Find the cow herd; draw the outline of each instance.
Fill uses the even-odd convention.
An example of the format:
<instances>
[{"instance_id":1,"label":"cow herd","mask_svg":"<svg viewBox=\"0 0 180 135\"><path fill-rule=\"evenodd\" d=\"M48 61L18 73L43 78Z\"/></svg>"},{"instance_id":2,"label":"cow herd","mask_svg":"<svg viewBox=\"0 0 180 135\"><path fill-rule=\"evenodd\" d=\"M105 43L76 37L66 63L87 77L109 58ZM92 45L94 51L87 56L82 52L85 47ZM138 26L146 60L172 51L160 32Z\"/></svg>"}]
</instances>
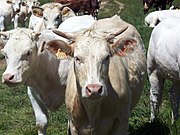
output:
<instances>
[{"instance_id":1,"label":"cow herd","mask_svg":"<svg viewBox=\"0 0 180 135\"><path fill-rule=\"evenodd\" d=\"M173 81L173 85L170 93L173 121L178 118L179 99L180 93L178 90L180 77L179 73L180 57L178 53L178 46L180 46L178 29L179 17L169 17L161 19L159 24L149 21L157 19L160 15L153 16L153 19L145 19L146 24L154 28L150 39L147 57L145 48L141 36L135 27L121 19L118 15L97 20L97 15L99 8L100 1L96 0L66 0L57 0L42 5L36 0L0 0L8 10L4 9L0 13L1 41L0 43L4 46L1 52L5 57L7 67L2 75L2 83L10 86L16 86L20 84L27 86L27 91L35 116L38 135L46 135L46 131L48 126L48 111L57 111L60 106L65 103L68 116L68 135L128 135L128 120L133 110L137 104L141 96L146 78L146 73L148 73L149 79L151 86L150 90L151 108L151 120L155 120L162 98L162 92L164 80L169 79ZM21 23L20 19L25 12L22 22L25 22L30 15L28 29ZM7 27L11 21L14 21L14 29L6 31ZM80 3L82 7L76 10L71 7L74 2L76 6ZM7 17L10 17L9 23L6 22ZM81 11L83 15L76 15ZM17 3L19 8L14 8ZM25 5L27 9L23 9ZM20 22L22 27L19 27ZM12 11L12 13L7 12Z\"/></svg>"}]
</instances>

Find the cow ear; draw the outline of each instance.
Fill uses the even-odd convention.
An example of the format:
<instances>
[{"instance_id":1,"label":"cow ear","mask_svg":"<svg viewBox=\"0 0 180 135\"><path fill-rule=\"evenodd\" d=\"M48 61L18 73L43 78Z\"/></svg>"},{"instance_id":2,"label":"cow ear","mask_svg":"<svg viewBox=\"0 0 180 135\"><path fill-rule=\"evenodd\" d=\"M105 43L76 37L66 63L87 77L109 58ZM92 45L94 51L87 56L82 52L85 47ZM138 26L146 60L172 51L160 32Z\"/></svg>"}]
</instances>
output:
<instances>
[{"instance_id":1,"label":"cow ear","mask_svg":"<svg viewBox=\"0 0 180 135\"><path fill-rule=\"evenodd\" d=\"M63 8L61 13L63 16L70 16L71 17L71 16L76 16L75 13L72 11L72 9L69 8L69 7L65 7ZM70 16L70 15L72 15Z\"/></svg>"},{"instance_id":2,"label":"cow ear","mask_svg":"<svg viewBox=\"0 0 180 135\"><path fill-rule=\"evenodd\" d=\"M120 39L113 44L115 45L112 45L112 51L113 53L118 55L119 56L127 56L127 55L132 53L137 46L137 41L131 38L123 38L121 39Z\"/></svg>"},{"instance_id":3,"label":"cow ear","mask_svg":"<svg viewBox=\"0 0 180 135\"><path fill-rule=\"evenodd\" d=\"M59 59L61 59L68 58L66 57L72 55L73 50L74 49L65 42L61 40L52 40L48 42L47 42L45 46L46 46L46 49L50 51L53 55Z\"/></svg>"},{"instance_id":4,"label":"cow ear","mask_svg":"<svg viewBox=\"0 0 180 135\"><path fill-rule=\"evenodd\" d=\"M41 7L37 6L32 6L32 11L33 15L37 16L38 17L42 17L43 15L43 9Z\"/></svg>"}]
</instances>

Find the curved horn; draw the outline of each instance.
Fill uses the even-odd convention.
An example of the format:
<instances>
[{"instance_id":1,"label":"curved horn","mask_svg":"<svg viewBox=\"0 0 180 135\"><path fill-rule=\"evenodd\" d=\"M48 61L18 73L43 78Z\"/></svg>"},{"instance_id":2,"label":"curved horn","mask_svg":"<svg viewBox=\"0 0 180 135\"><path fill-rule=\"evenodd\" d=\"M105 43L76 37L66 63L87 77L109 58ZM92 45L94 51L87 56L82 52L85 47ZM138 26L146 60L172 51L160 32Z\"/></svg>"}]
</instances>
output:
<instances>
[{"instance_id":1,"label":"curved horn","mask_svg":"<svg viewBox=\"0 0 180 135\"><path fill-rule=\"evenodd\" d=\"M113 39L115 37L119 35L128 29L128 26L126 26L122 28L117 30L114 32L115 31L111 32L109 32L111 33L106 36L106 40L109 41Z\"/></svg>"},{"instance_id":2,"label":"curved horn","mask_svg":"<svg viewBox=\"0 0 180 135\"><path fill-rule=\"evenodd\" d=\"M75 37L72 36L64 32L63 32L56 30L52 30L54 33L60 36L69 40L73 42L75 41Z\"/></svg>"},{"instance_id":3,"label":"curved horn","mask_svg":"<svg viewBox=\"0 0 180 135\"><path fill-rule=\"evenodd\" d=\"M144 3L144 9L148 9L148 7L147 3Z\"/></svg>"}]
</instances>

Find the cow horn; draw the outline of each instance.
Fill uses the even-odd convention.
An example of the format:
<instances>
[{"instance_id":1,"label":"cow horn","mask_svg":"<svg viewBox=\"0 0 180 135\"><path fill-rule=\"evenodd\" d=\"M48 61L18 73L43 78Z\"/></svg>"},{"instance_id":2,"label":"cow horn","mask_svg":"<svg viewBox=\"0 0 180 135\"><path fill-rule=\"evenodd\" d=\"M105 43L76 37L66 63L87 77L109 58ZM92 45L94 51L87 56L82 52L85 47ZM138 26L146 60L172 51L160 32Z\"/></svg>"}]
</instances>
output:
<instances>
[{"instance_id":1,"label":"cow horn","mask_svg":"<svg viewBox=\"0 0 180 135\"><path fill-rule=\"evenodd\" d=\"M58 30L52 30L54 33L60 36L69 40L73 42L75 42L75 37L72 36L64 32L62 32Z\"/></svg>"},{"instance_id":2,"label":"cow horn","mask_svg":"<svg viewBox=\"0 0 180 135\"><path fill-rule=\"evenodd\" d=\"M106 38L107 41L110 41L115 37L119 35L128 29L128 26L126 26L122 28L121 29L114 32L115 31L111 32L109 32L111 33L107 35Z\"/></svg>"},{"instance_id":3,"label":"cow horn","mask_svg":"<svg viewBox=\"0 0 180 135\"><path fill-rule=\"evenodd\" d=\"M147 3L144 4L144 9L148 9Z\"/></svg>"}]
</instances>

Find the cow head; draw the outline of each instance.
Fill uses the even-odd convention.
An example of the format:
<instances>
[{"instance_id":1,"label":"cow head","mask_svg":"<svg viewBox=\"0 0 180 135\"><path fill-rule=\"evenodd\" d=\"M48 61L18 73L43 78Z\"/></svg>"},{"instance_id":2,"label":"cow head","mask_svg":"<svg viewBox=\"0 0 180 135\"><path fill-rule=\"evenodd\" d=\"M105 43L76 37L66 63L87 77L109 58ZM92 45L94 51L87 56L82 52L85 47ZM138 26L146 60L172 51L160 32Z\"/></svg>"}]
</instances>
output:
<instances>
[{"instance_id":1,"label":"cow head","mask_svg":"<svg viewBox=\"0 0 180 135\"><path fill-rule=\"evenodd\" d=\"M111 83L108 83L109 79L109 68L110 60L114 57L122 57L132 53L137 44L136 45L136 40L135 40L131 38L124 38L120 39L115 42L113 41L116 36L123 32L126 28L118 31L114 33L113 32L109 33L103 34L103 36L94 30L95 31L89 31L71 36L61 32L55 31L54 30L55 33L72 41L72 45L67 45L59 46L60 49L72 57L72 69L69 70L75 73L74 74L76 79L76 84L78 92L83 98L92 99L95 101L101 99L106 96L107 96L108 92L107 87Z\"/></svg>"},{"instance_id":2,"label":"cow head","mask_svg":"<svg viewBox=\"0 0 180 135\"><path fill-rule=\"evenodd\" d=\"M22 28L20 29L16 29L10 37L3 49L7 66L6 70L5 71L2 75L2 83L4 83L10 86L12 86L16 84L25 83L28 81L29 76L33 75L33 71L35 70L38 63L37 54L38 54L38 50L36 44L36 40L35 38L39 35L34 35L32 31L28 29L24 29ZM8 32L4 33L7 34L7 33Z\"/></svg>"},{"instance_id":3,"label":"cow head","mask_svg":"<svg viewBox=\"0 0 180 135\"><path fill-rule=\"evenodd\" d=\"M43 22L45 26L45 29L53 29L58 28L58 27L62 21L62 14L61 14L63 6L59 3L48 3L40 7L38 6L34 6L32 7L32 11L35 16L43 18Z\"/></svg>"},{"instance_id":4,"label":"cow head","mask_svg":"<svg viewBox=\"0 0 180 135\"><path fill-rule=\"evenodd\" d=\"M23 0L9 0L10 3L12 3L13 8L15 12L20 12L20 5L22 1Z\"/></svg>"}]
</instances>

